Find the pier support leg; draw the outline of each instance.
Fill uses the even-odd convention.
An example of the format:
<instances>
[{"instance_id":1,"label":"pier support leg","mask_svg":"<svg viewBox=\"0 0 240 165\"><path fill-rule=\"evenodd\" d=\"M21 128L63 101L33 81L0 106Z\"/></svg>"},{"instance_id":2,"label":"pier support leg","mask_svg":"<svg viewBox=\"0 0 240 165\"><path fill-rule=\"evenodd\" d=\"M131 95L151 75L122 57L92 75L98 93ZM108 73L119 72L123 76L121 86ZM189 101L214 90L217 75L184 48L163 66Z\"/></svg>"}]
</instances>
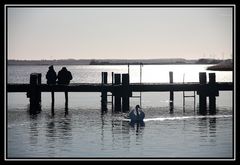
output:
<instances>
[{"instance_id":1,"label":"pier support leg","mask_svg":"<svg viewBox=\"0 0 240 165\"><path fill-rule=\"evenodd\" d=\"M65 91L65 114L68 114L68 93L69 92Z\"/></svg>"},{"instance_id":2,"label":"pier support leg","mask_svg":"<svg viewBox=\"0 0 240 165\"><path fill-rule=\"evenodd\" d=\"M212 95L210 96L209 97L209 113L213 115L214 114L216 114L216 97Z\"/></svg>"},{"instance_id":3,"label":"pier support leg","mask_svg":"<svg viewBox=\"0 0 240 165\"><path fill-rule=\"evenodd\" d=\"M199 92L199 113L203 115L205 115L207 113L207 109L206 107L207 103L206 100L207 92L205 87L206 85L206 72L200 72L199 75L199 82L201 86L201 88Z\"/></svg>"},{"instance_id":4,"label":"pier support leg","mask_svg":"<svg viewBox=\"0 0 240 165\"><path fill-rule=\"evenodd\" d=\"M122 93L123 91L122 102L122 111L124 112L128 112L129 110L129 101L130 101L129 97L131 94L129 90L129 74L122 74L122 81L123 89Z\"/></svg>"},{"instance_id":5,"label":"pier support leg","mask_svg":"<svg viewBox=\"0 0 240 165\"><path fill-rule=\"evenodd\" d=\"M41 99L41 92L39 88L39 82L40 82L42 81L38 79L41 79L41 74L37 73L32 73L30 76L30 89L29 93L30 99L30 113L34 114L40 111L41 111L41 103L40 105Z\"/></svg>"},{"instance_id":6,"label":"pier support leg","mask_svg":"<svg viewBox=\"0 0 240 165\"><path fill-rule=\"evenodd\" d=\"M121 110L121 99L120 92L121 92L119 88L115 87L114 96L114 103L115 103L114 107L114 111L116 112L120 112ZM120 85L121 83L121 75L119 74L114 74L115 85Z\"/></svg>"},{"instance_id":7,"label":"pier support leg","mask_svg":"<svg viewBox=\"0 0 240 165\"><path fill-rule=\"evenodd\" d=\"M216 112L216 96L220 95L219 94L219 91L215 89L216 84L216 80L215 73L209 73L209 85L211 86L210 88L211 90L209 94L209 113L211 114L215 114Z\"/></svg>"},{"instance_id":8,"label":"pier support leg","mask_svg":"<svg viewBox=\"0 0 240 165\"><path fill-rule=\"evenodd\" d=\"M114 103L114 98L113 91L110 93L112 94L111 99L111 105L112 111L113 113ZM111 73L112 77L112 87L114 84L114 72Z\"/></svg>"},{"instance_id":9,"label":"pier support leg","mask_svg":"<svg viewBox=\"0 0 240 165\"><path fill-rule=\"evenodd\" d=\"M174 103L174 93L172 89L170 92L170 98L169 103L170 109L170 113L173 113ZM171 85L173 82L173 72L169 72L169 81Z\"/></svg>"},{"instance_id":10,"label":"pier support leg","mask_svg":"<svg viewBox=\"0 0 240 165\"><path fill-rule=\"evenodd\" d=\"M54 106L55 102L54 91L51 91L52 104L51 105L51 112L53 116L54 114Z\"/></svg>"},{"instance_id":11,"label":"pier support leg","mask_svg":"<svg viewBox=\"0 0 240 165\"><path fill-rule=\"evenodd\" d=\"M41 85L41 79L42 75L39 73L37 73L37 85ZM39 88L38 89L38 93L37 91L38 97L37 95L38 101L41 105L41 92Z\"/></svg>"},{"instance_id":12,"label":"pier support leg","mask_svg":"<svg viewBox=\"0 0 240 165\"><path fill-rule=\"evenodd\" d=\"M107 72L102 72L102 85L101 100L101 110L102 112L106 112L107 110L107 92L105 88L104 87L105 84L107 84L107 76L108 76Z\"/></svg>"}]
</instances>

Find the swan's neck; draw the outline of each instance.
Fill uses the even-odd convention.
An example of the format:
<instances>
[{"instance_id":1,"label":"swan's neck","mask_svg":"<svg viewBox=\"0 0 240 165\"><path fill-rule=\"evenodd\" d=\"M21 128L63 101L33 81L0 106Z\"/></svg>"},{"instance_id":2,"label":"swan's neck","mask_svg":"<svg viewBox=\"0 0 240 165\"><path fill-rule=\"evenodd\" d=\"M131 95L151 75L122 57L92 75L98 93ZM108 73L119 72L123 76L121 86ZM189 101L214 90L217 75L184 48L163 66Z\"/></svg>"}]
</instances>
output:
<instances>
[{"instance_id":1,"label":"swan's neck","mask_svg":"<svg viewBox=\"0 0 240 165\"><path fill-rule=\"evenodd\" d=\"M136 112L137 116L139 116L139 112L138 108L136 108Z\"/></svg>"}]
</instances>

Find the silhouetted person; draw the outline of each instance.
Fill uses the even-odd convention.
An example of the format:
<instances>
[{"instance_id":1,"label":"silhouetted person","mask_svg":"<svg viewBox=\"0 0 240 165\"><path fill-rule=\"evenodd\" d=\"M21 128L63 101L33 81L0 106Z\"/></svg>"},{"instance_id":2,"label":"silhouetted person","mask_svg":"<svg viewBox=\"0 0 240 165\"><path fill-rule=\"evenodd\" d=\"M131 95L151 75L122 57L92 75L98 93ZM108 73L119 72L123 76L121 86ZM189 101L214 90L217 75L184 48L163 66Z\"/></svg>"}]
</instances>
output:
<instances>
[{"instance_id":1,"label":"silhouetted person","mask_svg":"<svg viewBox=\"0 0 240 165\"><path fill-rule=\"evenodd\" d=\"M52 65L48 67L50 68L49 69L46 75L47 83L47 84L51 85L52 83L52 85L56 84L56 82L57 76L55 71L53 67L53 65Z\"/></svg>"},{"instance_id":2,"label":"silhouetted person","mask_svg":"<svg viewBox=\"0 0 240 165\"><path fill-rule=\"evenodd\" d=\"M58 77L57 75L58 80L58 84L63 84L67 85L71 82L69 81L72 80L72 76L71 72L66 69L66 67L63 67L58 73Z\"/></svg>"}]
</instances>

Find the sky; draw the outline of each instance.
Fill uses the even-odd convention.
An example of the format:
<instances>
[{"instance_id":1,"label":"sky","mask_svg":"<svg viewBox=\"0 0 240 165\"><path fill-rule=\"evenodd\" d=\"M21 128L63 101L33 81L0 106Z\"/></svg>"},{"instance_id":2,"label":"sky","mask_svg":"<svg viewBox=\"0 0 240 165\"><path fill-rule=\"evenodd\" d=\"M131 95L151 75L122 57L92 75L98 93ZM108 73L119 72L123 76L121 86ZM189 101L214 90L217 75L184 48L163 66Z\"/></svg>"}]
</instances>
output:
<instances>
[{"instance_id":1,"label":"sky","mask_svg":"<svg viewBox=\"0 0 240 165\"><path fill-rule=\"evenodd\" d=\"M22 6L14 7L7 7L7 59L30 60L34 60L73 59L143 59L176 58L194 59L203 58L212 58L221 59L232 58L233 32L233 22L232 7L169 7L73 7L20 7Z\"/></svg>"}]
</instances>

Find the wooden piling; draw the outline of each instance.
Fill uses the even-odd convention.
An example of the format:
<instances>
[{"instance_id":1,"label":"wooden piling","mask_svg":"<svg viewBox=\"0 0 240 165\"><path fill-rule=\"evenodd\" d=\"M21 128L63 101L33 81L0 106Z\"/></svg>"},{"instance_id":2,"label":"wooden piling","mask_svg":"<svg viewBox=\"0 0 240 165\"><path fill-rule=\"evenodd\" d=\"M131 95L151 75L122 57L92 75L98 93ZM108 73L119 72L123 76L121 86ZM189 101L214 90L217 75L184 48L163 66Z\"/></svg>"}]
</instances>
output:
<instances>
[{"instance_id":1,"label":"wooden piling","mask_svg":"<svg viewBox=\"0 0 240 165\"><path fill-rule=\"evenodd\" d=\"M107 78L108 80L107 76L108 76L107 72L102 72L102 84L101 99L101 108L102 112L107 111L107 91L104 86L106 83L107 85Z\"/></svg>"},{"instance_id":2,"label":"wooden piling","mask_svg":"<svg viewBox=\"0 0 240 165\"><path fill-rule=\"evenodd\" d=\"M216 96L220 95L219 94L219 92L216 88L216 78L215 73L209 73L209 86L210 84L209 91L209 113L211 114L215 114L216 112Z\"/></svg>"},{"instance_id":3,"label":"wooden piling","mask_svg":"<svg viewBox=\"0 0 240 165\"><path fill-rule=\"evenodd\" d=\"M206 108L206 103L207 105L206 98L207 94L206 83L207 83L206 72L200 72L199 75L199 79L200 87L201 85L199 92L198 90L199 98L199 113L204 115L204 113L205 115L207 111Z\"/></svg>"},{"instance_id":4,"label":"wooden piling","mask_svg":"<svg viewBox=\"0 0 240 165\"><path fill-rule=\"evenodd\" d=\"M40 106L42 105L40 105L41 97L41 92L39 88L39 87L41 80L41 74L37 73L34 73L30 74L30 85L29 90L30 106L30 113L36 113L41 110Z\"/></svg>"},{"instance_id":5,"label":"wooden piling","mask_svg":"<svg viewBox=\"0 0 240 165\"><path fill-rule=\"evenodd\" d=\"M111 97L111 107L113 113L114 103L114 97L113 92L112 90ZM111 72L112 78L112 87L114 84L114 72Z\"/></svg>"},{"instance_id":6,"label":"wooden piling","mask_svg":"<svg viewBox=\"0 0 240 165\"><path fill-rule=\"evenodd\" d=\"M65 114L68 114L68 93L69 92L65 91Z\"/></svg>"},{"instance_id":7,"label":"wooden piling","mask_svg":"<svg viewBox=\"0 0 240 165\"><path fill-rule=\"evenodd\" d=\"M120 86L121 82L121 74L114 74L114 81L115 79L114 83L115 81L114 86L115 86L114 95L114 103L115 103L114 107L114 111L116 112L120 112L121 110L121 90Z\"/></svg>"},{"instance_id":8,"label":"wooden piling","mask_svg":"<svg viewBox=\"0 0 240 165\"><path fill-rule=\"evenodd\" d=\"M123 87L122 96L122 111L124 112L128 112L129 110L129 103L130 99L129 98L130 94L129 87L129 74L122 74L122 83Z\"/></svg>"},{"instance_id":9,"label":"wooden piling","mask_svg":"<svg viewBox=\"0 0 240 165\"><path fill-rule=\"evenodd\" d=\"M41 84L41 77L42 77L41 73L37 73L36 76L37 74L37 86L38 84L37 93L38 96L37 97L38 100L37 100L40 104L41 102L41 92L39 88L39 87Z\"/></svg>"},{"instance_id":10,"label":"wooden piling","mask_svg":"<svg viewBox=\"0 0 240 165\"><path fill-rule=\"evenodd\" d=\"M174 94L173 90L170 90L170 98L169 103L170 109L170 113L173 112L174 102ZM169 81L171 85L173 82L173 73L171 70L169 73Z\"/></svg>"},{"instance_id":11,"label":"wooden piling","mask_svg":"<svg viewBox=\"0 0 240 165\"><path fill-rule=\"evenodd\" d=\"M51 112L53 116L54 114L54 108L55 100L54 91L52 89L51 94L52 101L51 108Z\"/></svg>"}]
</instances>

